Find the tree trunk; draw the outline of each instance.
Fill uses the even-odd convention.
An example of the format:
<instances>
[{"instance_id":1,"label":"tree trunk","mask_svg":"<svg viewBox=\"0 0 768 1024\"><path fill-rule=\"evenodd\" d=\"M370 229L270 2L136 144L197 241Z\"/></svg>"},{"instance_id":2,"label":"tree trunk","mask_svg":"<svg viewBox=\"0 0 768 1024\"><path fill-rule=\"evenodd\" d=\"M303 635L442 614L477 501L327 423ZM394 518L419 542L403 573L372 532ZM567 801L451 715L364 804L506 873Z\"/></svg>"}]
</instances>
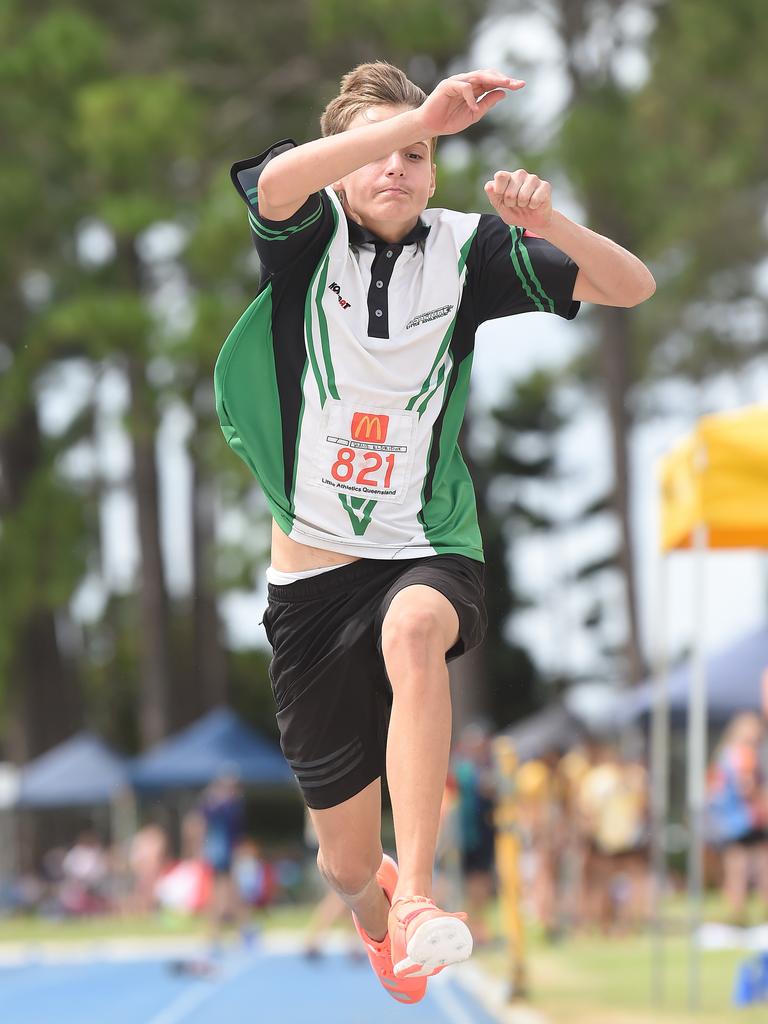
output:
<instances>
[{"instance_id":1,"label":"tree trunk","mask_svg":"<svg viewBox=\"0 0 768 1024\"><path fill-rule=\"evenodd\" d=\"M631 318L628 310L622 307L597 307L600 329L599 348L605 401L610 424L614 485L614 509L619 523L620 539L619 557L625 605L627 630L626 649L628 681L633 685L645 676L639 636L634 563L632 543L630 472L628 450L631 420L626 404L631 382Z\"/></svg>"},{"instance_id":2,"label":"tree trunk","mask_svg":"<svg viewBox=\"0 0 768 1024\"><path fill-rule=\"evenodd\" d=\"M140 642L139 733L144 746L155 744L173 729L177 711L172 702L172 681L169 604L161 540L159 482L156 450L157 410L146 375L147 360L144 339L138 339L135 349L126 353L126 366L130 397L130 429L133 463L132 477L137 520L140 560L140 584L139 593L141 632ZM123 238L118 245L118 256L124 287L140 296L144 291L143 269L133 238Z\"/></svg>"},{"instance_id":3,"label":"tree trunk","mask_svg":"<svg viewBox=\"0 0 768 1024\"><path fill-rule=\"evenodd\" d=\"M596 307L600 325L599 350L605 399L611 430L614 479L614 507L619 526L620 542L620 568L625 601L627 636L625 644L627 679L632 684L644 678L643 663L639 637L630 509L630 469L628 455L628 441L631 424L627 406L627 398L631 384L631 316L625 308ZM597 69L584 62L584 44L597 14L588 0L556 0L556 26L563 48L571 92L569 106L573 108L582 101L589 86L602 85L612 76L611 63L616 51L603 53L603 66ZM583 196L588 214L588 225L625 245L630 243L622 218L610 210L611 198L598 193ZM623 0L610 0L609 11L618 12Z\"/></svg>"},{"instance_id":4,"label":"tree trunk","mask_svg":"<svg viewBox=\"0 0 768 1024\"><path fill-rule=\"evenodd\" d=\"M215 494L193 453L192 511L193 547L193 636L195 689L201 713L227 701L226 661L221 638L221 625L215 590L215 569L214 560L215 538Z\"/></svg>"},{"instance_id":5,"label":"tree trunk","mask_svg":"<svg viewBox=\"0 0 768 1024\"><path fill-rule=\"evenodd\" d=\"M31 610L16 627L16 636L9 667L11 697L7 747L7 755L16 762L24 762L47 750L73 733L82 723L82 707L77 679L64 662L58 641L54 610L41 605ZM0 495L0 512L12 516L24 500L26 488L40 468L43 456L39 425L35 406L30 404L15 418L13 426L0 439L0 477L2 484Z\"/></svg>"},{"instance_id":6,"label":"tree trunk","mask_svg":"<svg viewBox=\"0 0 768 1024\"><path fill-rule=\"evenodd\" d=\"M159 491L157 463L155 448L155 411L146 380L144 362L132 354L127 361L131 401L131 434L133 461L133 479L139 539L140 557L141 666L139 728L143 745L151 745L163 738L172 729L171 688L171 669L168 600L160 533Z\"/></svg>"},{"instance_id":7,"label":"tree trunk","mask_svg":"<svg viewBox=\"0 0 768 1024\"><path fill-rule=\"evenodd\" d=\"M11 673L16 693L11 703L12 710L8 741L9 754L12 760L23 763L45 752L75 733L82 724L82 706L79 690L70 667L65 665L58 643L54 613L49 609L38 609L28 616L19 631L11 665Z\"/></svg>"}]
</instances>

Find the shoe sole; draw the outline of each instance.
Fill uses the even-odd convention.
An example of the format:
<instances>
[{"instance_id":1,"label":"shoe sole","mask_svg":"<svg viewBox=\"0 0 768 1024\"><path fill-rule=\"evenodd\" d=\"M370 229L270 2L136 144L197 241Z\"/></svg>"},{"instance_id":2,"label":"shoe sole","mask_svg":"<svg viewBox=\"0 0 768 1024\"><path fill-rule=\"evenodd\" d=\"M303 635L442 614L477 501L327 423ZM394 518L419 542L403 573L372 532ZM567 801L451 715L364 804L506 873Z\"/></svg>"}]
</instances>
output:
<instances>
[{"instance_id":1,"label":"shoe sole","mask_svg":"<svg viewBox=\"0 0 768 1024\"><path fill-rule=\"evenodd\" d=\"M417 928L407 945L406 957L394 966L395 976L412 977L428 977L438 972L444 967L467 960L471 956L473 949L473 939L468 926L462 921L456 918L436 918L423 923Z\"/></svg>"}]
</instances>

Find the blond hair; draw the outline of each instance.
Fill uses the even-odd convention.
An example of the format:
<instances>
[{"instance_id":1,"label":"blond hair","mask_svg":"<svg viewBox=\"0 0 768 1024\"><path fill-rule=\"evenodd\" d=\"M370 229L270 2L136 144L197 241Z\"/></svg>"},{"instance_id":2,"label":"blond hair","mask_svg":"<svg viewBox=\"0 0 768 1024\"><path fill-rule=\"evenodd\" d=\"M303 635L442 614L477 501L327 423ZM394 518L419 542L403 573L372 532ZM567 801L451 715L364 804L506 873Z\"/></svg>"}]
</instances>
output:
<instances>
[{"instance_id":1,"label":"blond hair","mask_svg":"<svg viewBox=\"0 0 768 1024\"><path fill-rule=\"evenodd\" d=\"M320 119L321 132L324 137L344 132L356 116L371 107L380 105L403 106L416 109L426 101L427 95L421 88L409 80L403 71L384 60L361 64L343 76L340 83L340 93L328 103ZM433 160L437 141L435 137L429 141Z\"/></svg>"}]
</instances>

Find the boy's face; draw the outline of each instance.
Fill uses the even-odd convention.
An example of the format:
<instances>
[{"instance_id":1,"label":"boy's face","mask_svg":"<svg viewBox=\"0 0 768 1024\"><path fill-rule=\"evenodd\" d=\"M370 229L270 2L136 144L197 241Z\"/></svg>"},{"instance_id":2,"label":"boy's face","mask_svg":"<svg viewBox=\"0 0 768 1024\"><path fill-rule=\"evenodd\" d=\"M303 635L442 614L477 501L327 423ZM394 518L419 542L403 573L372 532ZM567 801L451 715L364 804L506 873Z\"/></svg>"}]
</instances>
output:
<instances>
[{"instance_id":1,"label":"boy's face","mask_svg":"<svg viewBox=\"0 0 768 1024\"><path fill-rule=\"evenodd\" d=\"M357 169L333 184L334 188L344 194L346 209L352 218L383 237L401 231L404 235L413 227L435 190L435 166L432 162L429 140L416 143ZM356 116L350 123L349 128L387 119L407 111L409 107L380 105L370 107Z\"/></svg>"}]
</instances>

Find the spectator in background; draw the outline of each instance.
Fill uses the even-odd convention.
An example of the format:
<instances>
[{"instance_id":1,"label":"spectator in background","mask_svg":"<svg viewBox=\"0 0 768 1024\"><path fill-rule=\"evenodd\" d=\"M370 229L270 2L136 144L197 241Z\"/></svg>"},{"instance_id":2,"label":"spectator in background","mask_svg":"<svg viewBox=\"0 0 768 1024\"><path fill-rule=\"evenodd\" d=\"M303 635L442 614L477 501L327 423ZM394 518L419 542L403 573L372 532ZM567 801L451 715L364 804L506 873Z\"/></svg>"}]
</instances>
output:
<instances>
[{"instance_id":1,"label":"spectator in background","mask_svg":"<svg viewBox=\"0 0 768 1024\"><path fill-rule=\"evenodd\" d=\"M274 870L263 854L260 846L253 838L245 838L236 848L233 864L233 873L242 912L241 928L243 939L246 945L252 944L257 935L257 930L252 923L253 912L266 909L274 897L276 882Z\"/></svg>"},{"instance_id":2,"label":"spectator in background","mask_svg":"<svg viewBox=\"0 0 768 1024\"><path fill-rule=\"evenodd\" d=\"M759 762L762 779L768 784L768 668L766 668L762 674L761 681L761 706L763 723Z\"/></svg>"},{"instance_id":3,"label":"spectator in background","mask_svg":"<svg viewBox=\"0 0 768 1024\"><path fill-rule=\"evenodd\" d=\"M233 774L225 774L214 780L204 792L199 808L205 827L202 849L202 858L211 870L213 878L209 910L210 938L212 948L215 953L219 946L223 927L227 921L242 923L243 909L233 874L233 866L235 851L244 834L244 801L239 781Z\"/></svg>"},{"instance_id":4,"label":"spectator in background","mask_svg":"<svg viewBox=\"0 0 768 1024\"><path fill-rule=\"evenodd\" d=\"M459 905L462 901L462 872L459 830L459 786L454 776L449 769L446 780L440 814L437 844L435 854L435 869L434 890L436 902L440 905L448 904Z\"/></svg>"},{"instance_id":5,"label":"spectator in background","mask_svg":"<svg viewBox=\"0 0 768 1024\"><path fill-rule=\"evenodd\" d=\"M566 838L566 828L563 781L559 769L560 756L558 750L552 750L541 757L524 762L518 769L516 777L520 822L526 842L527 852L532 861L531 881L533 909L548 941L554 941L561 936L563 923L562 876L561 871Z\"/></svg>"},{"instance_id":6,"label":"spectator in background","mask_svg":"<svg viewBox=\"0 0 768 1024\"><path fill-rule=\"evenodd\" d=\"M562 916L570 928L579 927L589 921L588 904L587 873L589 864L590 844L585 821L579 807L580 792L584 779L598 758L598 747L592 739L585 739L581 744L568 751L560 760L558 771L561 782L565 823L565 844L564 855L566 876L562 902Z\"/></svg>"},{"instance_id":7,"label":"spectator in background","mask_svg":"<svg viewBox=\"0 0 768 1024\"><path fill-rule=\"evenodd\" d=\"M465 888L470 927L477 946L487 943L491 937L485 917L494 891L495 835L494 813L496 789L490 732L483 724L474 723L467 726L460 735L452 766L452 774L458 787L458 827L462 874Z\"/></svg>"},{"instance_id":8,"label":"spectator in background","mask_svg":"<svg viewBox=\"0 0 768 1024\"><path fill-rule=\"evenodd\" d=\"M761 764L761 749L764 739L763 723L755 712L742 712L731 720L715 753L708 777L708 810L711 835L723 849L724 893L732 923L742 925L746 923L747 898L751 871L755 872L763 908L763 917L768 911L768 818L766 811L765 778Z\"/></svg>"},{"instance_id":9,"label":"spectator in background","mask_svg":"<svg viewBox=\"0 0 768 1024\"><path fill-rule=\"evenodd\" d=\"M643 914L642 901L645 895L644 879L647 875L647 829L648 787L646 771L642 765L623 763L614 747L605 746L596 764L582 777L578 800L583 825L588 841L586 876L589 921L598 922L606 934Z\"/></svg>"},{"instance_id":10,"label":"spectator in background","mask_svg":"<svg viewBox=\"0 0 768 1024\"><path fill-rule=\"evenodd\" d=\"M165 831L159 824L150 822L138 830L131 841L128 853L128 864L132 880L132 890L130 900L130 908L132 912L140 915L150 913L156 905L156 886L165 869L168 855L168 841Z\"/></svg>"},{"instance_id":11,"label":"spectator in background","mask_svg":"<svg viewBox=\"0 0 768 1024\"><path fill-rule=\"evenodd\" d=\"M68 913L81 915L105 912L109 908L106 893L109 869L108 856L105 847L95 830L87 829L80 833L75 843L65 855L61 863L62 880L59 892L62 908Z\"/></svg>"}]
</instances>

